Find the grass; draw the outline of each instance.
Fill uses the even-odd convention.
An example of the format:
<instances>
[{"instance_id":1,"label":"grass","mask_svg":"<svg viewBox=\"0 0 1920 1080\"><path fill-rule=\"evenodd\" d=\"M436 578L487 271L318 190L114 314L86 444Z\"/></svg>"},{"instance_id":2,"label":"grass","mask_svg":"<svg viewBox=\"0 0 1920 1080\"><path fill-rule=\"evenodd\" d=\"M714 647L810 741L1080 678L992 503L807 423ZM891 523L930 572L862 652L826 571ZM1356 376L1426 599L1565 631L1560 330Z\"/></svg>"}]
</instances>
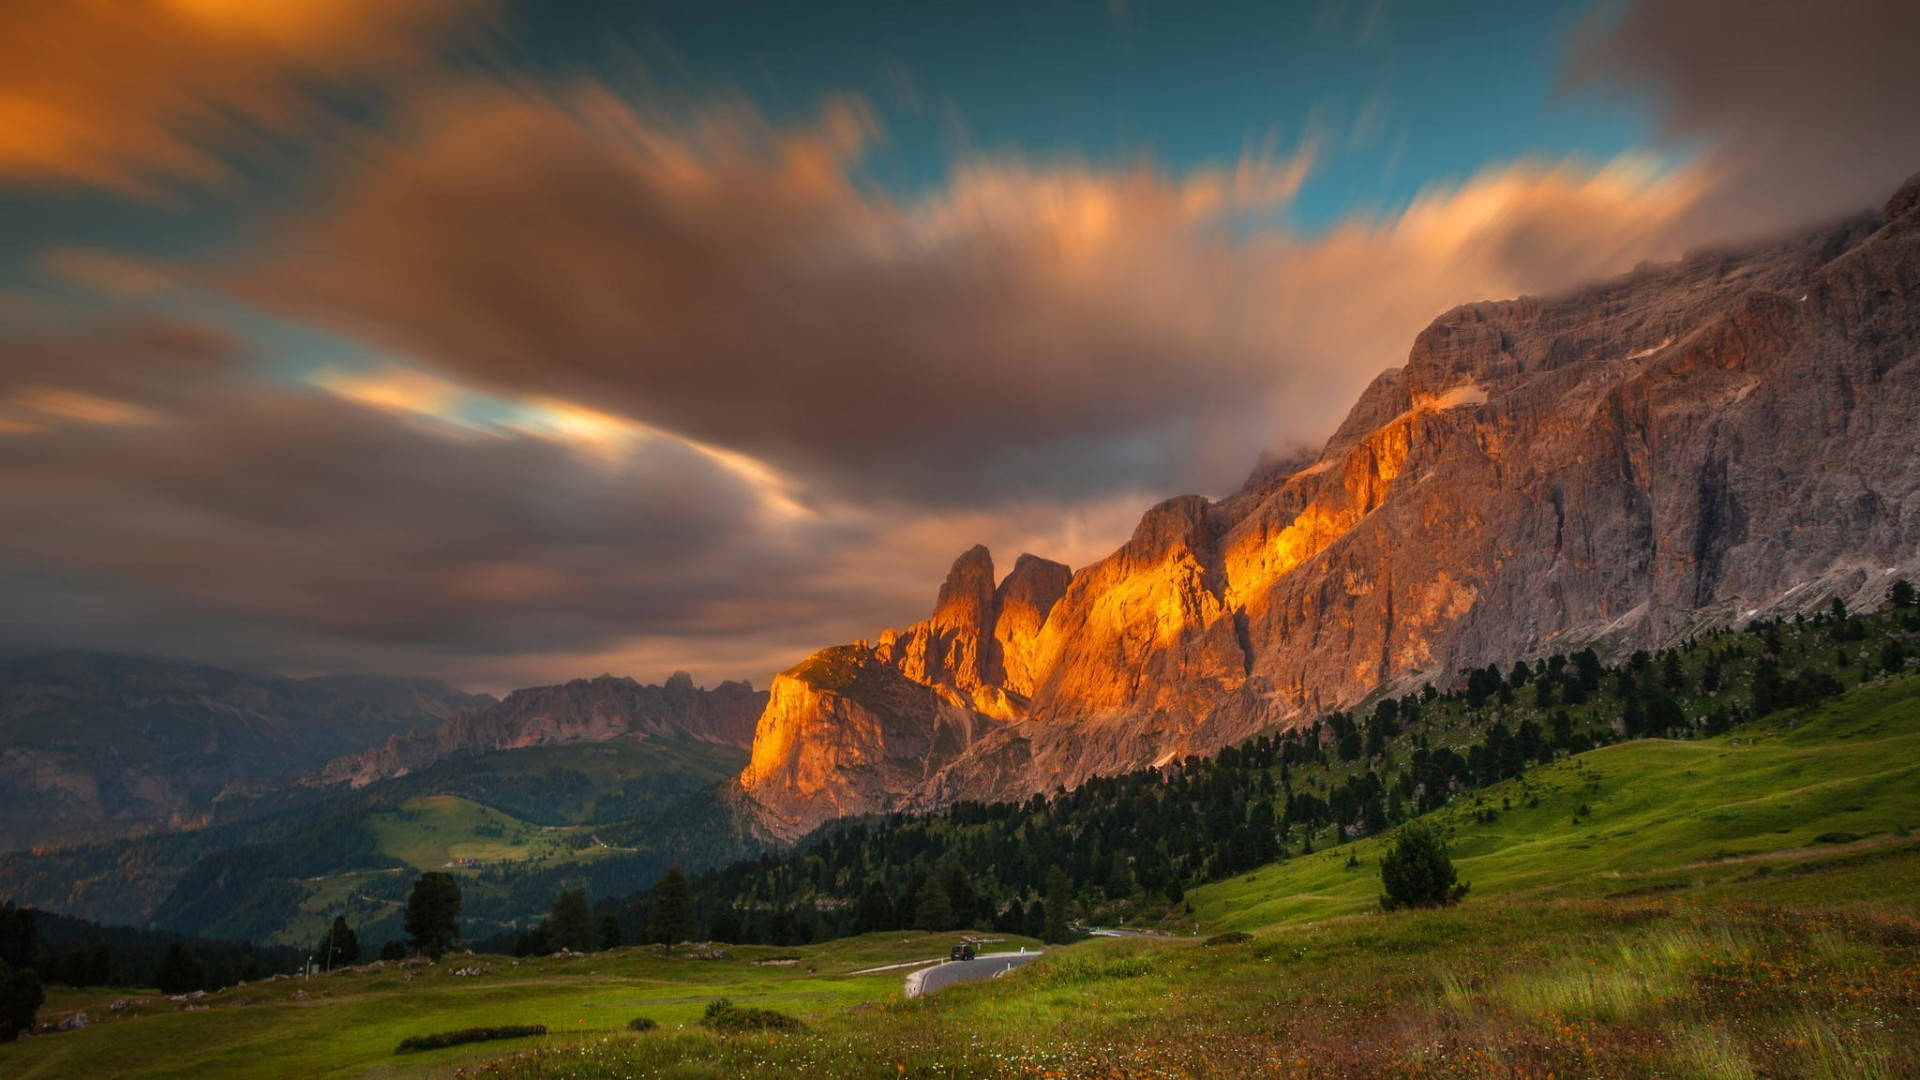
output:
<instances>
[{"instance_id":1,"label":"grass","mask_svg":"<svg viewBox=\"0 0 1920 1080\"><path fill-rule=\"evenodd\" d=\"M1791 851L1830 843L1840 831L1855 836L1852 846L1889 842L1920 825L1920 677L1882 681L1804 714L1786 714L1720 738L1692 741L1644 740L1610 746L1535 769L1524 777L1475 793L1429 816L1447 830L1462 880L1472 883L1474 898L1528 890L1551 896L1596 896L1642 889L1670 890L1742 875ZM1190 892L1195 921L1213 930L1247 929L1367 911L1378 904L1378 858L1389 836L1340 845Z\"/></svg>"},{"instance_id":2,"label":"grass","mask_svg":"<svg viewBox=\"0 0 1920 1080\"><path fill-rule=\"evenodd\" d=\"M542 827L464 798L447 794L409 798L397 810L377 812L370 819L382 853L393 856L422 871L479 863L520 862L591 857L598 846L569 847L570 837L590 837L591 827Z\"/></svg>"},{"instance_id":3,"label":"grass","mask_svg":"<svg viewBox=\"0 0 1920 1080\"><path fill-rule=\"evenodd\" d=\"M929 999L901 1000L901 970L855 975L864 968L944 954L956 936L882 934L796 949L737 947L713 962L644 948L563 960L458 959L427 969L363 969L312 982L243 987L210 996L208 1012L177 1013L163 999L113 1015L106 995L55 991L43 1017L85 1007L97 1022L84 1031L0 1049L0 1070L11 1076L433 1076L511 1080L616 1077L1364 1077L1896 1077L1920 1075L1920 846L1920 677L1877 682L1829 705L1706 741L1623 743L1545 767L1438 812L1473 891L1457 909L1378 914L1378 841L1353 842L1190 892L1195 912L1179 937L1093 940L1058 950L1005 978L950 988ZM473 1045L392 1058L397 1039L427 1030L542 1023L552 1031L520 1051ZM700 1023L714 998L795 1017L804 1030L717 1032ZM642 1011L658 1028L630 1033L625 1022ZM463 979L450 971L477 962L491 973Z\"/></svg>"},{"instance_id":4,"label":"grass","mask_svg":"<svg viewBox=\"0 0 1920 1080\"><path fill-rule=\"evenodd\" d=\"M698 1030L709 1003L724 996L740 1007L778 1010L807 1022L900 997L904 969L852 975L872 967L943 956L961 936L891 933L864 936L799 949L728 945L722 960L695 959L687 949L628 948L584 957L515 960L508 957L450 955L436 966L364 966L308 980L255 983L206 996L206 1010L186 1012L154 991L50 989L43 1020L86 1011L91 1025L80 1032L0 1048L0 1074L21 1080L74 1076L251 1078L357 1076L375 1067L410 1075L495 1052L497 1047L456 1047L393 1058L393 1049L403 1038L442 1030L542 1023L551 1033L529 1041L555 1046L583 1038L628 1037L627 1023L641 1011L660 1026L649 1038ZM117 1014L109 1006L122 997L142 1002ZM465 978L452 972L473 965L489 973ZM799 963L767 966L759 961L794 956Z\"/></svg>"}]
</instances>

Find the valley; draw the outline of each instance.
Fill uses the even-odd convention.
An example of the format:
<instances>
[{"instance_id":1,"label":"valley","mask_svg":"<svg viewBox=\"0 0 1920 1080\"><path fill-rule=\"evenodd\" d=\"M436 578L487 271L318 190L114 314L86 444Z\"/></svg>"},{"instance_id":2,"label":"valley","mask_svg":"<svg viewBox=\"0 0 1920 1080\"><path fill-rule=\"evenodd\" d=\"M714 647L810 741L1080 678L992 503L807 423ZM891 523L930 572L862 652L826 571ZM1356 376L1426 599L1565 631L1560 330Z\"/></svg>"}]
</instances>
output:
<instances>
[{"instance_id":1,"label":"valley","mask_svg":"<svg viewBox=\"0 0 1920 1080\"><path fill-rule=\"evenodd\" d=\"M1450 1065L1477 1075L1742 1076L1903 1076L1920 1003L1919 824L1920 675L1875 679L1833 701L1771 714L1710 738L1630 740L1572 755L1473 793L1429 815L1448 833L1469 896L1455 909L1378 914L1378 838L1339 844L1191 890L1191 910L1173 936L1089 940L1059 948L1010 976L902 1001L898 971L855 972L943 952L956 935L886 932L810 946L639 947L569 958L450 957L435 966L366 966L311 980L255 984L208 996L205 1010L183 1013L147 992L55 990L48 1015L89 1011L89 1028L4 1049L19 1076L107 1071L129 1077L302 1074L533 1077L875 1075L1002 1077L1418 1075ZM543 1023L551 1033L522 1044L483 1044L397 1057L392 1047L409 1034L504 1023ZM717 1034L698 1022L708 1002L717 996L793 1014L807 1026L800 1032ZM131 993L145 1000L116 1014L105 1006ZM656 1021L656 1031L627 1033L634 1015Z\"/></svg>"}]
</instances>

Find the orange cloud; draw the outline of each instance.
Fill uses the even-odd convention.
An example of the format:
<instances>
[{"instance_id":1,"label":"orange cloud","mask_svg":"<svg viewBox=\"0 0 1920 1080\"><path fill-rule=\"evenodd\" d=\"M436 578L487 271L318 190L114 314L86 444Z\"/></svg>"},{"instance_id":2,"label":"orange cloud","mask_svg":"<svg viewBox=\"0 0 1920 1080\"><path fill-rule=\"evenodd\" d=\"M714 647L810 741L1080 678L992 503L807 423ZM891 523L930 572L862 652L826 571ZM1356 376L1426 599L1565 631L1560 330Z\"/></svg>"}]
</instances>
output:
<instances>
[{"instance_id":1,"label":"orange cloud","mask_svg":"<svg viewBox=\"0 0 1920 1080\"><path fill-rule=\"evenodd\" d=\"M989 156L960 162L946 186L906 204L858 180L858 154L878 133L858 102L836 102L815 123L782 130L738 104L678 119L650 115L598 88L546 97L474 86L442 92L395 135L368 149L366 170L327 214L299 226L285 256L231 275L232 288L515 399L566 401L745 455L830 496L971 507L1030 498L1098 498L1116 491L1223 490L1264 450L1323 439L1371 377L1402 360L1416 332L1455 303L1564 288L1704 240L1690 211L1712 192L1703 175L1630 158L1606 164L1520 161L1424 194L1395 216L1351 218L1322 235L1303 235L1276 221L1312 166L1314 147L1176 174L1145 160L1120 168Z\"/></svg>"},{"instance_id":2,"label":"orange cloud","mask_svg":"<svg viewBox=\"0 0 1920 1080\"><path fill-rule=\"evenodd\" d=\"M111 252L83 248L59 247L46 250L35 257L35 265L44 274L92 289L103 294L120 297L148 296L165 290L172 284L168 273L156 266Z\"/></svg>"},{"instance_id":3,"label":"orange cloud","mask_svg":"<svg viewBox=\"0 0 1920 1080\"><path fill-rule=\"evenodd\" d=\"M304 86L395 77L428 56L433 38L459 16L485 5L455 0L48 0L0 6L0 182L34 185L80 184L150 197L162 193L167 182L215 183L229 176L223 154L266 131L285 131L317 115Z\"/></svg>"}]
</instances>

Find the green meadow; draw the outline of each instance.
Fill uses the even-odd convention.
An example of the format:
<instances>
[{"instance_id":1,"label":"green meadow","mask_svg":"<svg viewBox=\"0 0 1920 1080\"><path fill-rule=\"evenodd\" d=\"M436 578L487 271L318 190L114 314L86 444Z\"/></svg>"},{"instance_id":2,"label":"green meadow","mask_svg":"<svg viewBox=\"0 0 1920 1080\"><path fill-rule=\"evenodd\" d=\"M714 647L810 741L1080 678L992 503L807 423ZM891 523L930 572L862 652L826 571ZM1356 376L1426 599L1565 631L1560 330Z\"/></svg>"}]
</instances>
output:
<instances>
[{"instance_id":1,"label":"green meadow","mask_svg":"<svg viewBox=\"0 0 1920 1080\"><path fill-rule=\"evenodd\" d=\"M869 967L939 955L956 935L880 934L794 949L729 945L718 960L649 948L544 960L451 956L436 966L360 968L326 978L229 988L188 1013L152 993L53 993L42 1018L86 1009L90 1027L0 1049L0 1070L11 1076L478 1076L512 1078L808 1076L1021 1077L1903 1077L1920 1071L1920 837L1920 677L1880 679L1821 706L1781 713L1709 740L1623 742L1533 769L1521 778L1464 795L1430 817L1447 833L1469 895L1455 909L1387 914L1378 912L1380 838L1337 845L1194 890L1161 937L1089 940L1063 948L1004 978L952 988L929 1000L903 1001L900 970L855 974ZM718 1034L698 1022L714 997L786 1012L807 1025L799 1032ZM400 1039L464 1027L544 1023L548 1036L396 1056ZM423 828L413 841L426 860L444 852ZM626 1023L644 1015L659 1027L632 1035ZM115 1015L110 1001L132 995L144 1002Z\"/></svg>"}]
</instances>

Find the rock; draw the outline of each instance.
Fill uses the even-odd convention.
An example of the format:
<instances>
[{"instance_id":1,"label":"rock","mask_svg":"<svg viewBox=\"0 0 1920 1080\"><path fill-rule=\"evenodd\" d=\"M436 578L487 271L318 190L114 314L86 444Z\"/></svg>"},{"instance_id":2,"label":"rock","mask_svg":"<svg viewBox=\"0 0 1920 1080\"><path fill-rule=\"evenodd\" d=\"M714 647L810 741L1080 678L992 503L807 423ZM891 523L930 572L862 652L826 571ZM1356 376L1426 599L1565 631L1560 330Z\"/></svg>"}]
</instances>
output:
<instances>
[{"instance_id":1,"label":"rock","mask_svg":"<svg viewBox=\"0 0 1920 1080\"><path fill-rule=\"evenodd\" d=\"M1595 646L1611 652L1653 647L1760 612L1804 610L1839 595L1856 609L1879 605L1888 568L1920 572L1920 176L1871 215L1739 251L1711 251L1557 296L1468 304L1442 315L1414 340L1405 365L1376 378L1317 457L1289 470L1264 462L1238 492L1216 502L1190 495L1153 506L1119 551L1076 572L1028 556L994 589L991 554L975 547L955 561L928 620L865 643L826 649L776 679L736 790L771 834L794 837L835 816L931 807L958 799L1014 798L1215 749L1276 725L1297 725L1383 689L1402 694L1487 664Z\"/></svg>"},{"instance_id":2,"label":"rock","mask_svg":"<svg viewBox=\"0 0 1920 1080\"><path fill-rule=\"evenodd\" d=\"M55 1024L55 1030L63 1032L84 1029L88 1023L87 1014L83 1011L62 1019Z\"/></svg>"},{"instance_id":3,"label":"rock","mask_svg":"<svg viewBox=\"0 0 1920 1080\"><path fill-rule=\"evenodd\" d=\"M686 672L676 672L664 686L644 685L630 678L607 675L550 686L521 689L495 704L453 713L436 727L415 729L392 737L375 749L335 758L300 780L307 786L346 784L356 787L409 773L453 755L565 743L685 736L729 746L748 747L768 697L745 682L724 682L711 690L696 688Z\"/></svg>"}]
</instances>

